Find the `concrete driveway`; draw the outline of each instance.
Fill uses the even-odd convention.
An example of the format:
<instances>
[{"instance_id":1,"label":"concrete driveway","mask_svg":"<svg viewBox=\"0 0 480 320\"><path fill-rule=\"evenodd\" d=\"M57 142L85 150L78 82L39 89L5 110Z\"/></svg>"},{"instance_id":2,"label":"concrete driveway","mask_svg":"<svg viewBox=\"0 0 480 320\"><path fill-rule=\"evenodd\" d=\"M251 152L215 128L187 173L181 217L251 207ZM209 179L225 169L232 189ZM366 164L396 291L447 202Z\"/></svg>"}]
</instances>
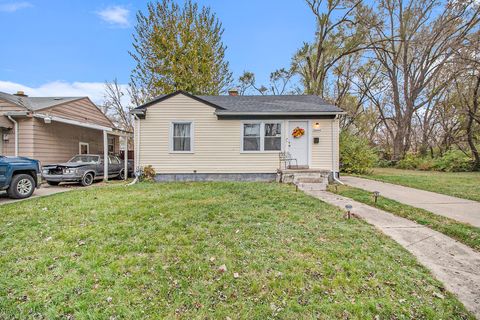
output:
<instances>
[{"instance_id":1,"label":"concrete driveway","mask_svg":"<svg viewBox=\"0 0 480 320\"><path fill-rule=\"evenodd\" d=\"M379 191L382 196L414 207L421 208L436 214L440 215L462 222L469 224L476 227L480 227L480 202L473 201L421 190L402 186L378 181L348 176L344 176L340 180L350 186L370 191Z\"/></svg>"},{"instance_id":2,"label":"concrete driveway","mask_svg":"<svg viewBox=\"0 0 480 320\"><path fill-rule=\"evenodd\" d=\"M39 197L46 196L58 193L74 190L80 187L81 186L69 184L57 186L50 186L47 184L43 184L40 188L36 189L34 193L30 198L17 200L11 199L7 197L7 193L3 191L0 191L0 205L17 202Z\"/></svg>"}]
</instances>

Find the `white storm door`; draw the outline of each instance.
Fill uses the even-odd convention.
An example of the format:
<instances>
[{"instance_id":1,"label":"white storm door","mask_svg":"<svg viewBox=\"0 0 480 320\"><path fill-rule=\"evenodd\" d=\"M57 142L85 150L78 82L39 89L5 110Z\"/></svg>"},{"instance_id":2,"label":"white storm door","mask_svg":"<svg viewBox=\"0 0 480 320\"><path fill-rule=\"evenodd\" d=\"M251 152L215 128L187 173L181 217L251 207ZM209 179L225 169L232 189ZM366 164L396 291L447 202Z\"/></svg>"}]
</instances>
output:
<instances>
[{"instance_id":1,"label":"white storm door","mask_svg":"<svg viewBox=\"0 0 480 320\"><path fill-rule=\"evenodd\" d=\"M287 136L287 144L288 150L293 158L296 158L299 166L308 167L308 129L309 129L308 125L308 121L289 121ZM296 127L302 128L306 131L303 136L297 138L293 137L292 133Z\"/></svg>"}]
</instances>

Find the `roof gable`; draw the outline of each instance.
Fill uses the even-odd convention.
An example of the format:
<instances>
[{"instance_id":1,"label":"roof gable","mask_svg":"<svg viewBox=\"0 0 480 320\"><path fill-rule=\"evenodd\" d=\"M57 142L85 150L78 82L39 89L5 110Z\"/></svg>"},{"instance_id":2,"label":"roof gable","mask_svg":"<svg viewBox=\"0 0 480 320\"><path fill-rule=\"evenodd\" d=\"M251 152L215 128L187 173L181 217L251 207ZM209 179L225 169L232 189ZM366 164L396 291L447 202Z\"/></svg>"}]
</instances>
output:
<instances>
[{"instance_id":1,"label":"roof gable","mask_svg":"<svg viewBox=\"0 0 480 320\"><path fill-rule=\"evenodd\" d=\"M194 100L198 101L216 109L224 109L224 108L209 101L201 98L200 96L196 96L182 90L177 91L169 94L157 96L152 100L134 109L144 109L150 106L161 102L178 95L181 94Z\"/></svg>"},{"instance_id":2,"label":"roof gable","mask_svg":"<svg viewBox=\"0 0 480 320\"><path fill-rule=\"evenodd\" d=\"M42 113L43 112L62 115L63 117L75 119L84 121L86 120L103 125L110 125L111 127L115 127L113 123L98 106L94 103L88 97L84 97L73 100L64 102L60 104L55 105L41 109ZM76 114L71 114L73 110Z\"/></svg>"}]
</instances>

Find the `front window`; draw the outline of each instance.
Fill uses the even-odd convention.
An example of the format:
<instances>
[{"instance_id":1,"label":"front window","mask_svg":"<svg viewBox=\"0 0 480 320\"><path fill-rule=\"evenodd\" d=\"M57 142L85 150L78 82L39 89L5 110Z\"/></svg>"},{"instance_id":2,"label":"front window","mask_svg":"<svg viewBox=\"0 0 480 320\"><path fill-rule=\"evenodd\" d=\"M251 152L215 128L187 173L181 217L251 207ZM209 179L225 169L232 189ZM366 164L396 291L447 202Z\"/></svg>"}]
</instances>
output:
<instances>
[{"instance_id":1,"label":"front window","mask_svg":"<svg viewBox=\"0 0 480 320\"><path fill-rule=\"evenodd\" d=\"M243 150L246 151L260 151L260 147L261 137L260 135L261 131L261 125L259 124L244 124Z\"/></svg>"},{"instance_id":2,"label":"front window","mask_svg":"<svg viewBox=\"0 0 480 320\"><path fill-rule=\"evenodd\" d=\"M281 151L281 124L279 123L265 123L264 128L265 135L264 138L264 150L267 151Z\"/></svg>"},{"instance_id":3,"label":"front window","mask_svg":"<svg viewBox=\"0 0 480 320\"><path fill-rule=\"evenodd\" d=\"M173 123L172 150L176 152L191 152L192 150L191 132L192 132L191 128L192 124L191 122L180 122L178 123Z\"/></svg>"},{"instance_id":4,"label":"front window","mask_svg":"<svg viewBox=\"0 0 480 320\"><path fill-rule=\"evenodd\" d=\"M282 131L282 127L281 123L273 122L260 122L256 123L243 123L243 151L281 151Z\"/></svg>"}]
</instances>

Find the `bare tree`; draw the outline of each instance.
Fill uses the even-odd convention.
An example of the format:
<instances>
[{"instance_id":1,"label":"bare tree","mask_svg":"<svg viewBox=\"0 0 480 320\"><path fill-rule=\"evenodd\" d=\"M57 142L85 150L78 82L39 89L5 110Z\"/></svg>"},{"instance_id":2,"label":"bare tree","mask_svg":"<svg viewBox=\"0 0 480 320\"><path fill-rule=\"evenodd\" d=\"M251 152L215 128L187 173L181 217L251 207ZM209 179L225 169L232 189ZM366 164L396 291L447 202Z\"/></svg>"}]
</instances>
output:
<instances>
[{"instance_id":1,"label":"bare tree","mask_svg":"<svg viewBox=\"0 0 480 320\"><path fill-rule=\"evenodd\" d=\"M412 128L413 119L416 112L427 105L446 88L449 79L438 85L432 90L427 90L432 83L437 79L444 68L451 68L451 64L455 50L462 46L465 40L478 24L479 20L479 7L474 1L463 1L449 2L442 8L442 3L435 0L412 0L405 2L401 0L381 0L376 6L376 18L371 26L370 39L375 57L382 67L382 74L388 83L388 102L378 110L393 143L393 159L401 159L411 146ZM435 15L437 9L443 9L440 14ZM386 38L389 41L378 41Z\"/></svg>"},{"instance_id":2,"label":"bare tree","mask_svg":"<svg viewBox=\"0 0 480 320\"><path fill-rule=\"evenodd\" d=\"M253 72L245 71L239 78L238 83L240 95L244 95L253 91L254 93L262 95L269 94L274 95L299 94L300 90L294 81L295 72L295 66L292 66L288 69L282 68L274 71L270 75L268 87L265 85L257 85L255 75Z\"/></svg>"},{"instance_id":3,"label":"bare tree","mask_svg":"<svg viewBox=\"0 0 480 320\"><path fill-rule=\"evenodd\" d=\"M301 78L307 94L314 94L325 97L325 88L327 76L330 70L340 59L351 54L365 49L365 36L366 32L357 18L357 13L362 9L362 1L356 1L330 0L326 1L320 0L307 0L305 1L316 18L317 24L316 38L314 43L304 43L303 47L298 51L294 57L294 63L297 67L297 71Z\"/></svg>"},{"instance_id":4,"label":"bare tree","mask_svg":"<svg viewBox=\"0 0 480 320\"><path fill-rule=\"evenodd\" d=\"M103 109L105 113L119 129L133 132L133 119L130 112L133 108L142 104L143 100L140 95L138 90L132 85L120 85L116 78L111 82L105 82L105 91Z\"/></svg>"},{"instance_id":5,"label":"bare tree","mask_svg":"<svg viewBox=\"0 0 480 320\"><path fill-rule=\"evenodd\" d=\"M474 170L480 170L480 155L477 146L478 140L480 136L480 48L480 31L468 37L466 45L457 51L456 69L461 71L456 73L454 78L455 98L452 102L457 105L461 111L458 116L463 117L464 128L466 141L470 150L472 156L474 160Z\"/></svg>"}]
</instances>

